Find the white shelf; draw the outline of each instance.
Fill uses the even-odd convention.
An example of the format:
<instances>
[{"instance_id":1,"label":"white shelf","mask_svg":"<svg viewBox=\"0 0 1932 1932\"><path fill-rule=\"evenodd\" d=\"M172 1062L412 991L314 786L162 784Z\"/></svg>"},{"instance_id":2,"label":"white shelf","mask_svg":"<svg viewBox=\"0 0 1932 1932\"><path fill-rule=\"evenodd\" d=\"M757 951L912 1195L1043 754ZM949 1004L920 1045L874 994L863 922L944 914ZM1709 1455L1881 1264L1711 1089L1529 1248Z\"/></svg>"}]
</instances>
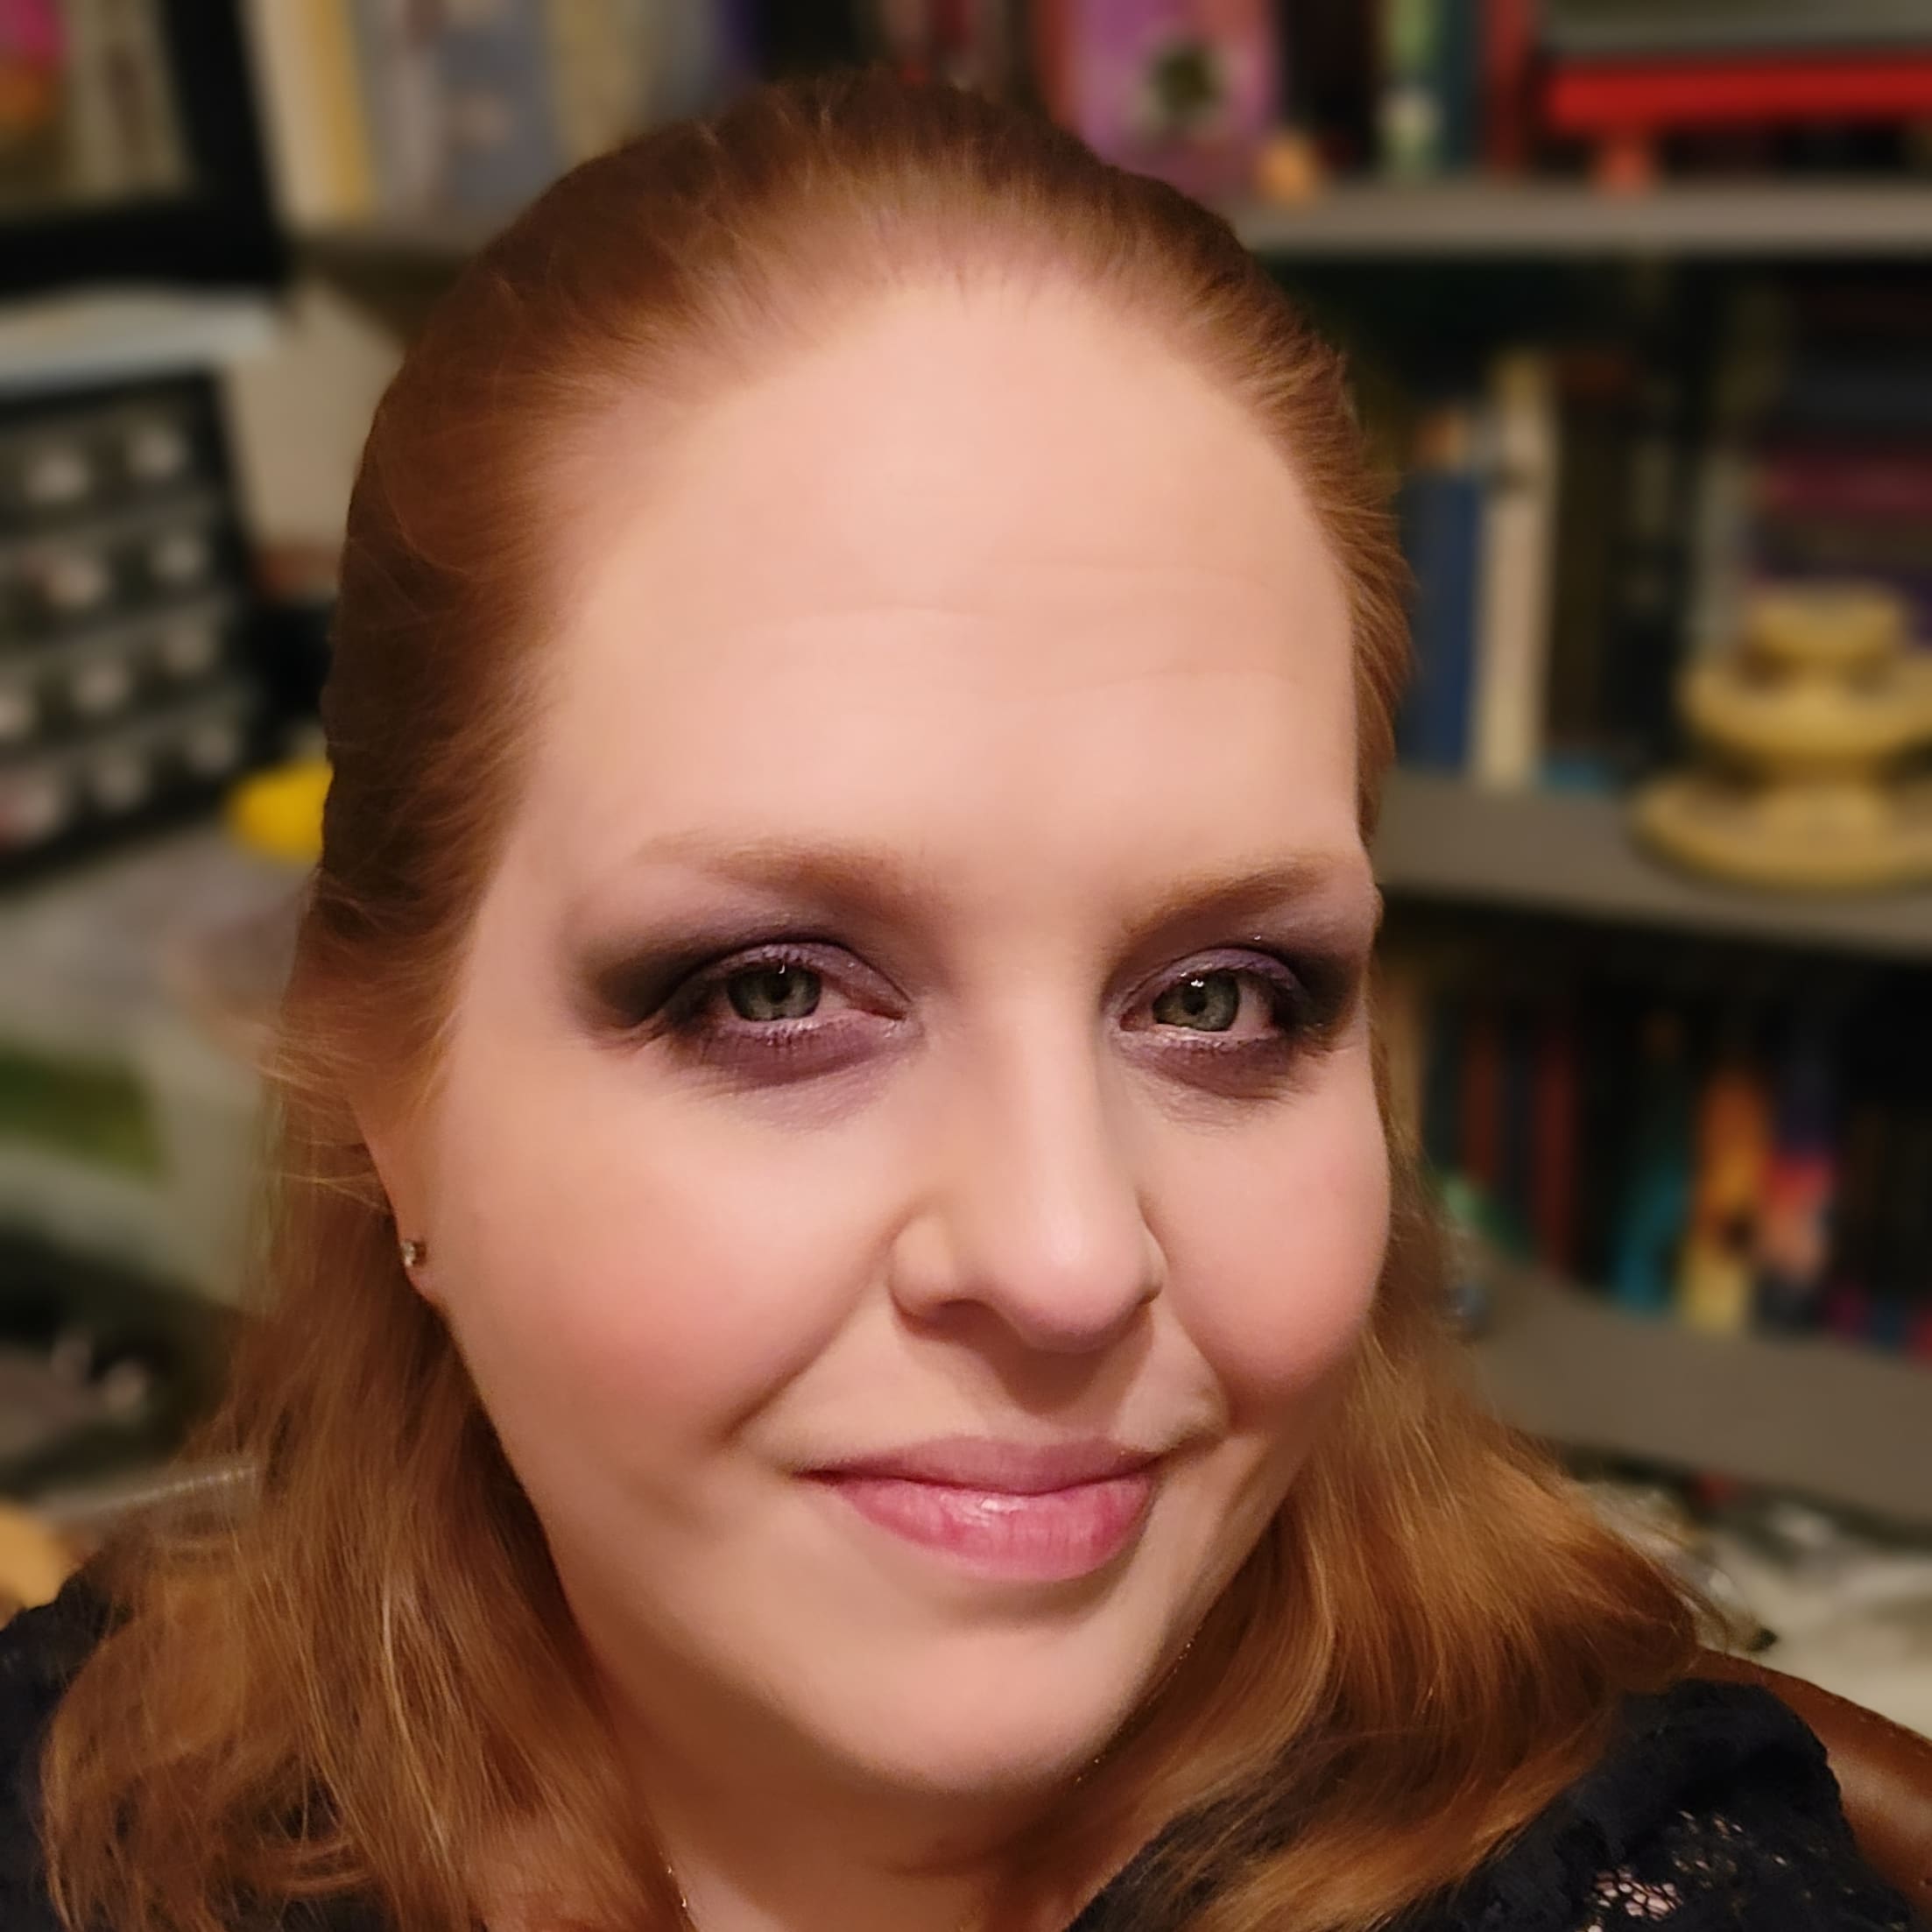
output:
<instances>
[{"instance_id":1,"label":"white shelf","mask_svg":"<svg viewBox=\"0 0 1932 1932\"><path fill-rule=\"evenodd\" d=\"M152 289L98 289L0 304L0 395L30 394L101 383L222 368L265 348L274 336L275 309L264 298Z\"/></svg>"},{"instance_id":2,"label":"white shelf","mask_svg":"<svg viewBox=\"0 0 1932 1932\"><path fill-rule=\"evenodd\" d=\"M1664 1317L1641 1317L1545 1277L1498 1266L1488 1273L1497 1297L1491 1329L1472 1350L1478 1380L1498 1413L1518 1428L1569 1447L1640 1458L1683 1469L1717 1472L1914 1524L1932 1524L1932 1364L1823 1338L1701 1334Z\"/></svg>"},{"instance_id":3,"label":"white shelf","mask_svg":"<svg viewBox=\"0 0 1932 1932\"><path fill-rule=\"evenodd\" d=\"M1390 893L1458 900L1600 920L1694 930L1794 946L1932 961L1932 889L1839 894L1784 892L1728 885L1676 871L1646 854L1630 836L1625 804L1618 799L1586 793L1481 791L1456 777L1411 770L1391 773L1375 853L1378 878Z\"/></svg>"},{"instance_id":4,"label":"white shelf","mask_svg":"<svg viewBox=\"0 0 1932 1932\"><path fill-rule=\"evenodd\" d=\"M1270 258L1323 260L1382 257L1583 257L1664 254L1742 258L1932 257L1932 185L1888 180L1787 180L1664 186L1645 194L1608 194L1581 182L1505 182L1470 179L1404 186L1371 181L1335 183L1305 203L1285 206L1249 201L1228 208L1229 217L1247 245ZM375 218L314 230L299 239L310 256L322 264L428 270L455 268L502 222L455 215Z\"/></svg>"},{"instance_id":5,"label":"white shelf","mask_svg":"<svg viewBox=\"0 0 1932 1932\"><path fill-rule=\"evenodd\" d=\"M1579 182L1442 181L1414 185L1339 183L1301 206L1244 205L1230 215L1247 245L1270 257L1294 258L1668 254L1723 257L1932 257L1932 185L1888 180L1784 180L1667 185L1644 194L1611 194Z\"/></svg>"}]
</instances>

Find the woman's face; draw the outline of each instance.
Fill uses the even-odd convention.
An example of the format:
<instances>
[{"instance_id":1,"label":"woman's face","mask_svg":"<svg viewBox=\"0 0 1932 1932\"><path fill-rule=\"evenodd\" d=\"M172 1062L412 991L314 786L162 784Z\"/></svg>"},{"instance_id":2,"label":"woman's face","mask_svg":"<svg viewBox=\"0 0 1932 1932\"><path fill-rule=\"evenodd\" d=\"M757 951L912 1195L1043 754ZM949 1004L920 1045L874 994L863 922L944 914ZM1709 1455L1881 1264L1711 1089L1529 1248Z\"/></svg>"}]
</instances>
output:
<instances>
[{"instance_id":1,"label":"woman's face","mask_svg":"<svg viewBox=\"0 0 1932 1932\"><path fill-rule=\"evenodd\" d=\"M1355 726L1343 589L1289 470L1242 412L1151 337L1074 294L934 286L888 297L647 448L612 437L572 568L525 793L475 927L440 1096L394 1174L405 1230L428 1237L425 1287L443 1307L618 1707L668 1753L817 1769L854 1786L993 1797L1046 1790L1100 1749L1187 1639L1260 1535L1317 1435L1371 1301L1385 1243L1387 1181L1360 991L1378 906L1355 819Z\"/></svg>"}]
</instances>

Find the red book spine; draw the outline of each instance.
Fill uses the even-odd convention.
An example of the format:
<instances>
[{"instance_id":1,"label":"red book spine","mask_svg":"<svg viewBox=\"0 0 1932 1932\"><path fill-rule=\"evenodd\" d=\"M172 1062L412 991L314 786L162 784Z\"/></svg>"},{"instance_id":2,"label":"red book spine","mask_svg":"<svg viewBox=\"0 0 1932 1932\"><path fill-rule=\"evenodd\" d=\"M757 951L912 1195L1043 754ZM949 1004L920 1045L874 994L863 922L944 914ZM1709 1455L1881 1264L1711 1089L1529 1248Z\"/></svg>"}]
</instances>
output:
<instances>
[{"instance_id":1,"label":"red book spine","mask_svg":"<svg viewBox=\"0 0 1932 1932\"><path fill-rule=\"evenodd\" d=\"M1465 1038L1461 1125L1461 1165L1465 1180L1493 1200L1503 1175L1503 1053L1499 1017L1493 1010L1483 1009L1471 1012Z\"/></svg>"},{"instance_id":2,"label":"red book spine","mask_svg":"<svg viewBox=\"0 0 1932 1932\"><path fill-rule=\"evenodd\" d=\"M1482 0L1481 31L1482 159L1489 169L1505 173L1522 172L1530 159L1530 68L1534 46L1534 0Z\"/></svg>"},{"instance_id":3,"label":"red book spine","mask_svg":"<svg viewBox=\"0 0 1932 1932\"><path fill-rule=\"evenodd\" d=\"M1932 445L1907 451L1774 450L1763 455L1757 466L1754 491L1759 509L1771 515L1881 522L1932 522Z\"/></svg>"},{"instance_id":4,"label":"red book spine","mask_svg":"<svg viewBox=\"0 0 1932 1932\"><path fill-rule=\"evenodd\" d=\"M1544 91L1544 117L1553 132L1577 135L1614 134L1669 127L1705 127L1794 120L1911 119L1932 114L1932 57L1914 53L1881 59L1763 59L1753 60L1591 61L1561 64L1552 70Z\"/></svg>"},{"instance_id":5,"label":"red book spine","mask_svg":"<svg viewBox=\"0 0 1932 1932\"><path fill-rule=\"evenodd\" d=\"M1574 1027L1568 1013L1557 1012L1545 1018L1537 1041L1534 1082L1534 1134L1532 1209L1537 1252L1545 1265L1563 1274L1576 1274L1578 1089L1577 1047Z\"/></svg>"}]
</instances>

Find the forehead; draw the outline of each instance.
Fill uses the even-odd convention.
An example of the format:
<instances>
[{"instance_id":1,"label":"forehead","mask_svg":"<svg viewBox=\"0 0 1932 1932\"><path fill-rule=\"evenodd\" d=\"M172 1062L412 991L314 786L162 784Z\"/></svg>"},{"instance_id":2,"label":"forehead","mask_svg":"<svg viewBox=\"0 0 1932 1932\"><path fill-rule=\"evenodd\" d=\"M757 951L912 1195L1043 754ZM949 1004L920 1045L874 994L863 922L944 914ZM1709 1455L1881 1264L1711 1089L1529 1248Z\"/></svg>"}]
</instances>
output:
<instances>
[{"instance_id":1,"label":"forehead","mask_svg":"<svg viewBox=\"0 0 1932 1932\"><path fill-rule=\"evenodd\" d=\"M1316 843L1353 839L1354 731L1345 592L1291 468L1238 405L1156 339L1075 293L1038 287L937 285L886 296L645 448L613 428L594 466L601 492L571 574L525 817L598 868L654 832L687 833L723 818L744 831L769 830L772 813L842 821L828 832L992 833L1021 805L1078 836L1081 805L1104 814L1125 786L1156 811L1166 783L1210 812L1232 786L1251 813L1289 814Z\"/></svg>"}]
</instances>

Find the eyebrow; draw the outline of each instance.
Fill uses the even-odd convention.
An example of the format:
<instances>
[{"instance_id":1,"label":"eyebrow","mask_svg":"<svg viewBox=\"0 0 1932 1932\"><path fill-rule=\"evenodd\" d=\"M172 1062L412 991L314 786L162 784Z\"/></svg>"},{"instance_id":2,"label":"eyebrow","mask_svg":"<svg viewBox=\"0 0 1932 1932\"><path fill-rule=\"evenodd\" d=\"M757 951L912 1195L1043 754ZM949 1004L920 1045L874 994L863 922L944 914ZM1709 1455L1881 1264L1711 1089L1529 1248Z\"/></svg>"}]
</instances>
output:
<instances>
[{"instance_id":1,"label":"eyebrow","mask_svg":"<svg viewBox=\"0 0 1932 1932\"><path fill-rule=\"evenodd\" d=\"M858 843L814 843L777 835L722 845L708 834L695 833L656 839L632 855L635 865L677 865L810 906L826 915L910 923L933 895L897 850ZM1372 940L1382 904L1364 852L1337 848L1213 870L1175 883L1120 924L1115 940L1127 950L1184 927L1237 925L1294 902L1307 908L1313 924L1331 933L1336 942Z\"/></svg>"}]
</instances>

